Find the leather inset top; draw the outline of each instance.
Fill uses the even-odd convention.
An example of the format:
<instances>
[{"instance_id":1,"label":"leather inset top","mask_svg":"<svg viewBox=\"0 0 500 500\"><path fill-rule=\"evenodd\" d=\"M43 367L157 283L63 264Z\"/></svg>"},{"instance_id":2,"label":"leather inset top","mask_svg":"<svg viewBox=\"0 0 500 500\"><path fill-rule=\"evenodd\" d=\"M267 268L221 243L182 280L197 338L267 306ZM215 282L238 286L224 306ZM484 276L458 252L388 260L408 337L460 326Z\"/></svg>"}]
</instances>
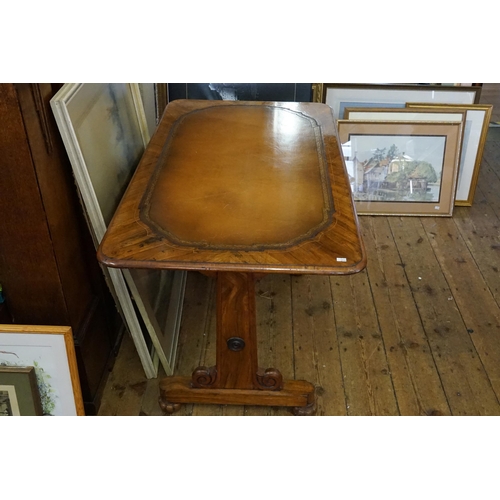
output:
<instances>
[{"instance_id":1,"label":"leather inset top","mask_svg":"<svg viewBox=\"0 0 500 500\"><path fill-rule=\"evenodd\" d=\"M313 236L330 223L334 208L320 128L314 119L301 113L280 107L264 106L234 105L230 106L215 106L190 112L177 120L163 149L141 204L140 215L142 220L177 245L208 248L263 248L267 249L287 247Z\"/></svg>"}]
</instances>

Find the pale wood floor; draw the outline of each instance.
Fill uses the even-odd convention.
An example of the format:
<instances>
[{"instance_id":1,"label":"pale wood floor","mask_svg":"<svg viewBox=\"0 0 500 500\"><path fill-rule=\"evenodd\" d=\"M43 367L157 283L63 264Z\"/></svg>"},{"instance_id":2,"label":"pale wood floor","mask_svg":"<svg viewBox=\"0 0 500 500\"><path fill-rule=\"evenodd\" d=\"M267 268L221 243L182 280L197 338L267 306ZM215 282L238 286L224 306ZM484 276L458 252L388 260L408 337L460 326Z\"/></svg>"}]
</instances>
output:
<instances>
[{"instance_id":1,"label":"pale wood floor","mask_svg":"<svg viewBox=\"0 0 500 500\"><path fill-rule=\"evenodd\" d=\"M500 415L500 129L490 128L473 207L456 207L453 218L385 217L359 217L368 255L368 266L361 274L343 277L269 275L257 285L260 366L279 368L285 377L310 380L317 388L317 415ZM210 279L197 273L189 273L175 374L189 375L196 366L214 364L214 286ZM158 380L146 380L131 341L126 337L104 392L100 415L161 415L157 402ZM254 407L200 405L184 405L178 415L289 415L287 409Z\"/></svg>"}]
</instances>

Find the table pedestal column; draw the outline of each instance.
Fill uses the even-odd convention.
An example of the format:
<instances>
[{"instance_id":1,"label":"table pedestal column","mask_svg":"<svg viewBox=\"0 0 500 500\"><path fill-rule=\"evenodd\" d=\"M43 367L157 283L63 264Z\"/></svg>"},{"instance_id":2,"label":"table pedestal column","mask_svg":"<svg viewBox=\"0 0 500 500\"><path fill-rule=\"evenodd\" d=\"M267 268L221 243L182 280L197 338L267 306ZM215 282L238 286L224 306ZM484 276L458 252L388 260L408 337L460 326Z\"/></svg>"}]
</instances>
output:
<instances>
[{"instance_id":1,"label":"table pedestal column","mask_svg":"<svg viewBox=\"0 0 500 500\"><path fill-rule=\"evenodd\" d=\"M298 415L309 415L315 412L314 386L307 381L283 380L281 373L275 368L260 369L258 365L256 327L255 290L255 276L251 273L229 272L218 272L217 277L217 332L216 365L212 367L198 367L190 377L166 377L160 383L160 405L165 413L172 413L178 410L181 403L226 404L275 406L293 407L293 412Z\"/></svg>"}]
</instances>

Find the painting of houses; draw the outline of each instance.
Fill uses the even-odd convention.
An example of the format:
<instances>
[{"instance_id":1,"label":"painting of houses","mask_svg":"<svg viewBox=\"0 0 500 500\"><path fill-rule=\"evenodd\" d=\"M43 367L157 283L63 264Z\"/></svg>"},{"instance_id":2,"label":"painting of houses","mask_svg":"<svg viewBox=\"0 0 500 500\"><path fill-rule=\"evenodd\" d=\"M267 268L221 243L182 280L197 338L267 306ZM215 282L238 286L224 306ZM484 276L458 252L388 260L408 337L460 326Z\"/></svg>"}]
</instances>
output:
<instances>
[{"instance_id":1,"label":"painting of houses","mask_svg":"<svg viewBox=\"0 0 500 500\"><path fill-rule=\"evenodd\" d=\"M360 136L350 136L350 157L345 159L350 168L351 187L356 201L411 201L435 202L439 200L441 176L443 163L445 142L443 138L438 137L392 136Z\"/></svg>"}]
</instances>

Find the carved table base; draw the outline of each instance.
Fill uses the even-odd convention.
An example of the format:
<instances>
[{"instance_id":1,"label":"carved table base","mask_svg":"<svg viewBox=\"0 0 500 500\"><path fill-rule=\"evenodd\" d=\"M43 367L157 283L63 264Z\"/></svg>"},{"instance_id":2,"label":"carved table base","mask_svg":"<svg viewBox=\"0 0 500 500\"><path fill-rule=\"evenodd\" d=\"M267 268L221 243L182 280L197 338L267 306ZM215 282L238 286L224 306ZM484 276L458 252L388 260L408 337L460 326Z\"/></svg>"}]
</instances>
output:
<instances>
[{"instance_id":1,"label":"carved table base","mask_svg":"<svg viewBox=\"0 0 500 500\"><path fill-rule=\"evenodd\" d=\"M293 407L292 412L297 415L313 415L315 410L314 386L308 382L291 380L285 381L281 390L277 391L261 390L192 388L190 377L166 377L160 383L160 406L165 413L171 414L179 410L181 403L222 404L276 406L282 406Z\"/></svg>"},{"instance_id":2,"label":"carved table base","mask_svg":"<svg viewBox=\"0 0 500 500\"><path fill-rule=\"evenodd\" d=\"M315 410L314 386L307 381L283 380L281 373L274 368L258 369L255 306L255 276L251 273L222 272L217 274L217 330L216 367L198 367L190 377L166 377L160 383L160 406L165 413L172 413L178 410L181 403L226 404L275 406L286 406L294 408L293 412L298 415L312 415Z\"/></svg>"}]
</instances>

